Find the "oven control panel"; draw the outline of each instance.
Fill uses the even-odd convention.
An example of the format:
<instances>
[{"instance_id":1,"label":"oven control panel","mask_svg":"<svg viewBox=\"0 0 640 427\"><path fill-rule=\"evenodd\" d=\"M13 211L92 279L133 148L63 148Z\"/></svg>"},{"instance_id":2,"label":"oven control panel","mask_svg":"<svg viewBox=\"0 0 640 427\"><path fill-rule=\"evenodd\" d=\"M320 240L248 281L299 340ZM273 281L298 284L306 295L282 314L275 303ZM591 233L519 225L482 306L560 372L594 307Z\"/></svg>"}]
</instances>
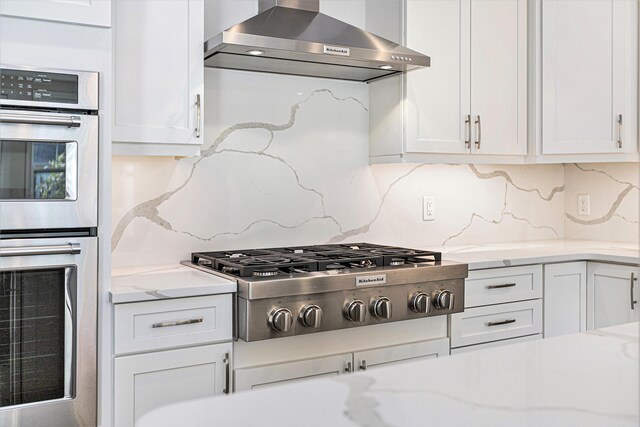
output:
<instances>
[{"instance_id":1,"label":"oven control panel","mask_svg":"<svg viewBox=\"0 0 640 427\"><path fill-rule=\"evenodd\" d=\"M464 279L451 279L441 281L367 288L307 295L291 296L252 300L238 298L238 335L241 340L252 341L384 323L457 313L464 311Z\"/></svg>"},{"instance_id":2,"label":"oven control panel","mask_svg":"<svg viewBox=\"0 0 640 427\"><path fill-rule=\"evenodd\" d=\"M6 68L0 68L0 100L7 100L48 103L78 104L78 93L79 79L77 74L68 74L48 72L32 70L22 70Z\"/></svg>"}]
</instances>

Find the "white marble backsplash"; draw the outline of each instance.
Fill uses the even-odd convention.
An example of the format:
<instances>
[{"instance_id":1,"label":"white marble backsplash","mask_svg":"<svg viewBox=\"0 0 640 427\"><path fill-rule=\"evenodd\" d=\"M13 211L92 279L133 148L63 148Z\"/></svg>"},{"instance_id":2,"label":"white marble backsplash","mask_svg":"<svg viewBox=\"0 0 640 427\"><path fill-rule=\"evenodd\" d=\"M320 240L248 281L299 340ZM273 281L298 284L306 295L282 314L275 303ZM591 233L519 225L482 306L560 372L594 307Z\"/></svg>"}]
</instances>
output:
<instances>
[{"instance_id":1,"label":"white marble backsplash","mask_svg":"<svg viewBox=\"0 0 640 427\"><path fill-rule=\"evenodd\" d=\"M627 241L638 234L638 165L554 165L516 166L400 164L368 166L368 90L365 84L318 79L211 70L206 70L205 143L201 157L178 160L171 158L119 157L113 158L113 266L171 263L188 258L191 251L249 247L367 241L408 246L431 246L435 248L479 243L571 238ZM576 196L585 192L591 193L592 216L576 217ZM422 196L435 196L436 221L426 222L422 220Z\"/></svg>"}]
</instances>

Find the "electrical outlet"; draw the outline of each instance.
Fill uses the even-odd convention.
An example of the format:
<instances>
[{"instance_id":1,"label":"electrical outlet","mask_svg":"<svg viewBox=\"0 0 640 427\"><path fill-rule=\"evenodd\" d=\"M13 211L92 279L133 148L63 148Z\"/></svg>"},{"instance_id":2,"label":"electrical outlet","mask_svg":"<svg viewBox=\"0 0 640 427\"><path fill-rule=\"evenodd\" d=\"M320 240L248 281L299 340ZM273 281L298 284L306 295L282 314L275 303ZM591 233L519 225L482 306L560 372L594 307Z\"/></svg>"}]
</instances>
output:
<instances>
[{"instance_id":1,"label":"electrical outlet","mask_svg":"<svg viewBox=\"0 0 640 427\"><path fill-rule=\"evenodd\" d=\"M577 196L578 205L577 212L578 216L590 216L590 195L588 194L581 194Z\"/></svg>"},{"instance_id":2,"label":"electrical outlet","mask_svg":"<svg viewBox=\"0 0 640 427\"><path fill-rule=\"evenodd\" d=\"M423 221L435 221L435 198L432 196L423 196L422 200L423 202Z\"/></svg>"}]
</instances>

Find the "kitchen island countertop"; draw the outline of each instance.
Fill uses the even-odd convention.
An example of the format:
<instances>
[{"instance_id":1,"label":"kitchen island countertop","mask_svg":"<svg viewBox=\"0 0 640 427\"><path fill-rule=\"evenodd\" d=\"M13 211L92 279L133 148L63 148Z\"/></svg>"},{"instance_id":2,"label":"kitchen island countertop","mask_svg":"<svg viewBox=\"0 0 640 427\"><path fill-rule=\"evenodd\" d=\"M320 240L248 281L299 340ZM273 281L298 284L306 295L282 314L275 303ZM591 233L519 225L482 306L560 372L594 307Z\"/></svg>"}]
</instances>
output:
<instances>
[{"instance_id":1,"label":"kitchen island countertop","mask_svg":"<svg viewBox=\"0 0 640 427\"><path fill-rule=\"evenodd\" d=\"M568 427L637 426L639 419L639 323L632 323L589 332L460 354L453 356L386 367L349 375L292 384L217 398L206 402L194 401L163 407L139 418L139 426L154 426L187 425L192 427L205 426L362 426L380 427L443 426Z\"/></svg>"}]
</instances>

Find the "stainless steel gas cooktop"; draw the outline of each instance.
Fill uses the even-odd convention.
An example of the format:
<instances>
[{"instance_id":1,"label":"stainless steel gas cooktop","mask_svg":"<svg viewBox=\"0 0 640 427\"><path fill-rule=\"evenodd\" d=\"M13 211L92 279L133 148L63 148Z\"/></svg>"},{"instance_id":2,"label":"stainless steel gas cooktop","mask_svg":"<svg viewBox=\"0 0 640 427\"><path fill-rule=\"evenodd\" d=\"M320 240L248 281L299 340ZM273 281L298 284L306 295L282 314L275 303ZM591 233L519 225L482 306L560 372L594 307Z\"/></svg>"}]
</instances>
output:
<instances>
[{"instance_id":1,"label":"stainless steel gas cooktop","mask_svg":"<svg viewBox=\"0 0 640 427\"><path fill-rule=\"evenodd\" d=\"M364 243L205 252L193 253L189 266L238 281L237 317L238 337L246 341L253 341L442 315L463 311L464 303L464 280L469 272L466 264L442 261L440 253Z\"/></svg>"}]
</instances>

